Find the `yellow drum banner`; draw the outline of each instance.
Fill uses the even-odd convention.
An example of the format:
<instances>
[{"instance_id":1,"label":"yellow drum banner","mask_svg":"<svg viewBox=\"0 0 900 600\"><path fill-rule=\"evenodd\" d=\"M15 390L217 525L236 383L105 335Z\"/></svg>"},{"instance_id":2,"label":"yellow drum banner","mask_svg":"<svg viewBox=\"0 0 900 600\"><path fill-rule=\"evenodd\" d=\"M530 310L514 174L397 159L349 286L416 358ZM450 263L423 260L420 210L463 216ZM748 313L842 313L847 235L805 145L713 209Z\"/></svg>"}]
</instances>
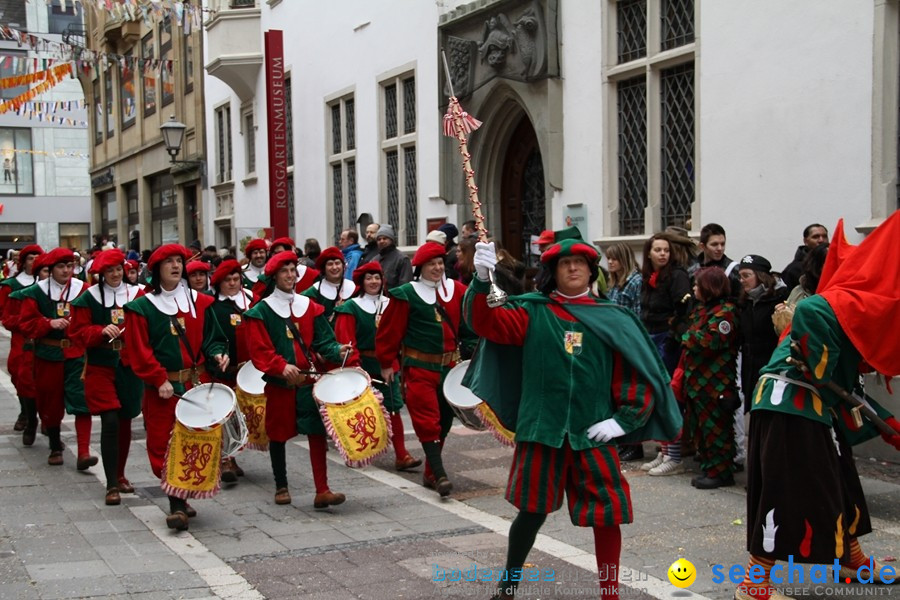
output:
<instances>
[{"instance_id":1,"label":"yellow drum banner","mask_svg":"<svg viewBox=\"0 0 900 600\"><path fill-rule=\"evenodd\" d=\"M391 434L390 421L385 412L383 407L374 394L371 387L354 400L343 404L322 403L319 408L326 429L336 444L347 465L353 467L362 467L368 465L376 457L388 450Z\"/></svg>"},{"instance_id":2,"label":"yellow drum banner","mask_svg":"<svg viewBox=\"0 0 900 600\"><path fill-rule=\"evenodd\" d=\"M246 425L248 430L248 440L246 448L267 451L269 442L265 427L266 400L266 396L262 394L251 394L238 387L235 389L239 407L244 416Z\"/></svg>"},{"instance_id":3,"label":"yellow drum banner","mask_svg":"<svg viewBox=\"0 0 900 600\"><path fill-rule=\"evenodd\" d=\"M187 428L176 420L166 455L165 464L165 478L161 486L167 495L186 499L193 498L212 498L220 490L220 469L223 429L219 427L209 431L198 431Z\"/></svg>"}]
</instances>

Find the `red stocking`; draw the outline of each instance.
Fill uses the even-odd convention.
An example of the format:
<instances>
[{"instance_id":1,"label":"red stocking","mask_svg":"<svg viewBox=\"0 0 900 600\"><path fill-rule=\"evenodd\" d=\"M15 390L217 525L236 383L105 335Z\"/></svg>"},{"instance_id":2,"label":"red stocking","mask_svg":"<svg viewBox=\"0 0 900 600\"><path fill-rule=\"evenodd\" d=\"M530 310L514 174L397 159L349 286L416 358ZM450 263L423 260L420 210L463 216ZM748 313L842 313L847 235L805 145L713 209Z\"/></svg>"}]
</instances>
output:
<instances>
[{"instance_id":1,"label":"red stocking","mask_svg":"<svg viewBox=\"0 0 900 600\"><path fill-rule=\"evenodd\" d=\"M90 451L89 447L90 443L92 423L92 419L90 415L75 415L75 424L77 444L77 454L79 458L90 456Z\"/></svg>"},{"instance_id":2,"label":"red stocking","mask_svg":"<svg viewBox=\"0 0 900 600\"><path fill-rule=\"evenodd\" d=\"M326 453L327 449L326 436L319 434L309 434L308 436L310 451L310 459L316 492L317 494L329 491L327 479L327 470Z\"/></svg>"},{"instance_id":3,"label":"red stocking","mask_svg":"<svg viewBox=\"0 0 900 600\"><path fill-rule=\"evenodd\" d=\"M405 446L405 437L403 421L400 413L390 413L392 432L392 436L391 440L395 450L396 459L401 460L407 456L408 452Z\"/></svg>"},{"instance_id":4,"label":"red stocking","mask_svg":"<svg viewBox=\"0 0 900 600\"><path fill-rule=\"evenodd\" d=\"M619 562L621 550L621 531L618 525L612 526L593 526L595 551L598 570L600 593L600 598L606 600L619 600L618 577Z\"/></svg>"}]
</instances>

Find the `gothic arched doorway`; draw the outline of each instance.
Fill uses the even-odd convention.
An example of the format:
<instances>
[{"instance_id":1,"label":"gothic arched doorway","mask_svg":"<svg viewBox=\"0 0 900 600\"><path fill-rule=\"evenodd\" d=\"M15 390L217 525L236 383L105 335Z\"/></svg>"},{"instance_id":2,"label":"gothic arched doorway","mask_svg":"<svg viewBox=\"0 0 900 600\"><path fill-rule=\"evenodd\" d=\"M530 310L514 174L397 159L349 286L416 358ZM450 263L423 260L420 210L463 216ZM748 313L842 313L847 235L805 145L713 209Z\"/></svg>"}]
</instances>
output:
<instances>
[{"instance_id":1,"label":"gothic arched doorway","mask_svg":"<svg viewBox=\"0 0 900 600\"><path fill-rule=\"evenodd\" d=\"M532 235L538 235L545 227L545 185L542 158L535 132L528 118L524 115L513 133L508 144L502 169L501 188L501 204L502 226L501 239L504 247L512 255L530 267L537 267L539 257L529 255L530 241Z\"/></svg>"}]
</instances>

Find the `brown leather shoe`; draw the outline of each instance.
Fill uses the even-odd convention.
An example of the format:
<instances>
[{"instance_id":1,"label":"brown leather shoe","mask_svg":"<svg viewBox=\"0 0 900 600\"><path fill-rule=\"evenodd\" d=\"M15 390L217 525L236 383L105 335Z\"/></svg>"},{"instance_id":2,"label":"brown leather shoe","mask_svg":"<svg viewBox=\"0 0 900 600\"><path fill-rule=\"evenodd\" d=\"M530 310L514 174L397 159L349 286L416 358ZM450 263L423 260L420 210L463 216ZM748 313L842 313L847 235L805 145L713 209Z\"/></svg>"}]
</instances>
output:
<instances>
[{"instance_id":1,"label":"brown leather shoe","mask_svg":"<svg viewBox=\"0 0 900 600\"><path fill-rule=\"evenodd\" d=\"M221 479L223 483L230 484L236 484L238 480L237 474L231 463L231 459L226 458L221 461Z\"/></svg>"},{"instance_id":2,"label":"brown leather shoe","mask_svg":"<svg viewBox=\"0 0 900 600\"><path fill-rule=\"evenodd\" d=\"M417 459L408 454L404 458L396 460L395 465L396 470L401 471L406 471L417 467L421 465L423 460Z\"/></svg>"},{"instance_id":3,"label":"brown leather shoe","mask_svg":"<svg viewBox=\"0 0 900 600\"><path fill-rule=\"evenodd\" d=\"M22 431L25 429L27 422L27 418L24 413L20 413L17 419L14 424L14 431Z\"/></svg>"},{"instance_id":4,"label":"brown leather shoe","mask_svg":"<svg viewBox=\"0 0 900 600\"><path fill-rule=\"evenodd\" d=\"M191 505L186 503L186 511L185 511L188 517L193 518L197 516L197 511Z\"/></svg>"},{"instance_id":5,"label":"brown leather shoe","mask_svg":"<svg viewBox=\"0 0 900 600\"><path fill-rule=\"evenodd\" d=\"M111 488L107 490L105 498L105 505L112 506L119 505L121 502L119 491L117 488Z\"/></svg>"},{"instance_id":6,"label":"brown leather shoe","mask_svg":"<svg viewBox=\"0 0 900 600\"><path fill-rule=\"evenodd\" d=\"M52 450L48 458L48 465L55 466L59 466L64 464L63 457L63 450Z\"/></svg>"},{"instance_id":7,"label":"brown leather shoe","mask_svg":"<svg viewBox=\"0 0 900 600\"><path fill-rule=\"evenodd\" d=\"M286 505L291 503L291 496L288 488L285 487L276 489L275 498L275 503L279 505Z\"/></svg>"},{"instance_id":8,"label":"brown leather shoe","mask_svg":"<svg viewBox=\"0 0 900 600\"><path fill-rule=\"evenodd\" d=\"M189 529L189 519L187 514L182 511L176 511L166 517L166 524L168 528L177 530L178 531L184 531Z\"/></svg>"},{"instance_id":9,"label":"brown leather shoe","mask_svg":"<svg viewBox=\"0 0 900 600\"><path fill-rule=\"evenodd\" d=\"M121 493L134 493L135 489L128 479L124 477L119 477L117 484L118 491Z\"/></svg>"},{"instance_id":10,"label":"brown leather shoe","mask_svg":"<svg viewBox=\"0 0 900 600\"><path fill-rule=\"evenodd\" d=\"M314 499L314 508L326 508L329 506L341 505L346 499L345 495L341 493L335 493L330 490L322 493L317 493Z\"/></svg>"},{"instance_id":11,"label":"brown leather shoe","mask_svg":"<svg viewBox=\"0 0 900 600\"><path fill-rule=\"evenodd\" d=\"M36 437L36 429L30 429L26 428L23 432L22 437L22 442L24 446L31 446L34 444Z\"/></svg>"},{"instance_id":12,"label":"brown leather shoe","mask_svg":"<svg viewBox=\"0 0 900 600\"><path fill-rule=\"evenodd\" d=\"M423 474L423 478L422 485L427 488L432 490L436 489L436 482L433 477L429 477Z\"/></svg>"},{"instance_id":13,"label":"brown leather shoe","mask_svg":"<svg viewBox=\"0 0 900 600\"><path fill-rule=\"evenodd\" d=\"M95 456L85 455L87 456L79 456L77 460L76 466L78 471L83 471L97 464L99 459Z\"/></svg>"},{"instance_id":14,"label":"brown leather shoe","mask_svg":"<svg viewBox=\"0 0 900 600\"><path fill-rule=\"evenodd\" d=\"M435 483L435 488L441 497L449 496L452 490L452 484L447 477L442 477L437 479Z\"/></svg>"}]
</instances>

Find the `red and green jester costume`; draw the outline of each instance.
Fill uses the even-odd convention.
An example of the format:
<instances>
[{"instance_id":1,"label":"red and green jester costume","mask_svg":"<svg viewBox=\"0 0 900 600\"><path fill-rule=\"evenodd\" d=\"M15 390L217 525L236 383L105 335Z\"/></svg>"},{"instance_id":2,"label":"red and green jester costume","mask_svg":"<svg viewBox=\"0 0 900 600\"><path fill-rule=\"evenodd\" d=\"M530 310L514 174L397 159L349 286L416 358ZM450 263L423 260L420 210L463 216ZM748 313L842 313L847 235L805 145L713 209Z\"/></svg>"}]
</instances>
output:
<instances>
[{"instance_id":1,"label":"red and green jester costume","mask_svg":"<svg viewBox=\"0 0 900 600\"><path fill-rule=\"evenodd\" d=\"M856 577L857 569L871 560L862 552L857 538L871 531L871 522L852 453L852 445L874 438L879 433L869 421L855 425L846 402L825 384L832 383L862 399L898 434L881 436L900 450L900 424L859 387L859 373L871 371L889 375L900 373L900 344L895 336L884 333L900 331L900 263L897 258L896 240L900 238L900 211L896 212L849 253L840 223L831 246L842 251L830 251L816 294L797 304L789 334L776 349L750 399L751 413L748 452L748 489L747 546L750 553L750 567L762 566L762 581L746 579L734 595L739 600L763 600L780 596L769 578L776 559L821 564L841 563L840 579ZM875 582L880 582L880 564L872 559Z\"/></svg>"}]
</instances>

